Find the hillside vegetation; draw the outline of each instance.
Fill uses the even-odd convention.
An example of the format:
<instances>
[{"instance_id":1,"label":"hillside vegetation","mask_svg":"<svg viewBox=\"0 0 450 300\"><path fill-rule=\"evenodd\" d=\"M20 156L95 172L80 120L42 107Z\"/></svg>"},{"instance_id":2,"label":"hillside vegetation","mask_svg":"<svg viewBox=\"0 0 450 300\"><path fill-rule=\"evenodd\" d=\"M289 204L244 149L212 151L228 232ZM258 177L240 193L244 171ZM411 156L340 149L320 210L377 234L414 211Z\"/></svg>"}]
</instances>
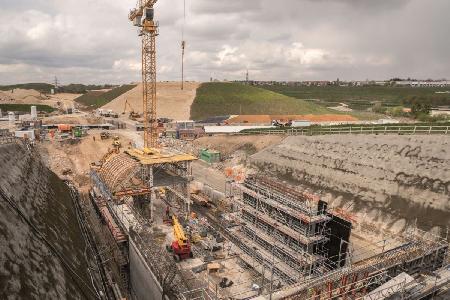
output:
<instances>
[{"instance_id":1,"label":"hillside vegetation","mask_svg":"<svg viewBox=\"0 0 450 300\"><path fill-rule=\"evenodd\" d=\"M0 90L5 91L9 91L15 89L33 89L43 93L50 93L51 90L54 86L50 84L44 83L27 83L23 84L7 85L0 86Z\"/></svg>"},{"instance_id":2,"label":"hillside vegetation","mask_svg":"<svg viewBox=\"0 0 450 300\"><path fill-rule=\"evenodd\" d=\"M384 86L371 86L351 87L329 86L320 87L312 86L294 86L268 85L262 88L295 98L300 99L326 106L336 106L343 102L349 105L351 109L362 110L373 107L376 102L380 102L385 107L403 106L410 107L415 101L428 103L433 106L446 105L450 105L450 93L444 93L450 90L444 87L440 88L424 87L406 87Z\"/></svg>"},{"instance_id":3,"label":"hillside vegetation","mask_svg":"<svg viewBox=\"0 0 450 300\"><path fill-rule=\"evenodd\" d=\"M191 107L191 119L196 120L202 119L213 116L232 115L285 114L318 114L337 113L319 105L290 97L264 89L236 83L203 83L197 90L197 95Z\"/></svg>"},{"instance_id":4,"label":"hillside vegetation","mask_svg":"<svg viewBox=\"0 0 450 300\"><path fill-rule=\"evenodd\" d=\"M37 110L37 111L50 113L56 110L52 107L47 105L31 104L0 104L0 109L4 112L11 111L16 112L26 112L30 113L31 109L31 106L36 106Z\"/></svg>"},{"instance_id":5,"label":"hillside vegetation","mask_svg":"<svg viewBox=\"0 0 450 300\"><path fill-rule=\"evenodd\" d=\"M67 85L59 86L57 90L58 93L64 93L83 94L89 91L93 90L106 89L114 87L108 84L102 85L95 85L73 84L69 84ZM54 90L54 85L46 83L26 83L24 84L6 85L0 86L0 90L5 91L9 91L15 89L28 89L36 90L42 93L50 93L52 88Z\"/></svg>"},{"instance_id":6,"label":"hillside vegetation","mask_svg":"<svg viewBox=\"0 0 450 300\"><path fill-rule=\"evenodd\" d=\"M123 85L113 89L107 92L95 91L91 91L75 99L75 101L91 109L95 109L101 107L123 94L137 86L135 85Z\"/></svg>"}]
</instances>

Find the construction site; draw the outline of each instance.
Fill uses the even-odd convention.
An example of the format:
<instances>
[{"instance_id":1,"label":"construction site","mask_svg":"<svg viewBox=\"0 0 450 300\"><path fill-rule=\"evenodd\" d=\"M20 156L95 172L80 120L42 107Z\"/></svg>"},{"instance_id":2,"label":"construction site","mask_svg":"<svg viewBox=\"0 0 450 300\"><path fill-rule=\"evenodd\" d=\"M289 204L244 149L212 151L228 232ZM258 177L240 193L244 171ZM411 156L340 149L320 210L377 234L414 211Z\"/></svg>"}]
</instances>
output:
<instances>
[{"instance_id":1,"label":"construction site","mask_svg":"<svg viewBox=\"0 0 450 300\"><path fill-rule=\"evenodd\" d=\"M142 82L95 111L82 111L45 116L32 107L30 116L16 121L13 113L9 113L0 130L0 204L0 233L7 238L1 247L5 263L0 272L0 278L15 278L0 288L0 295L29 299L178 299L182 300L209 299L389 300L450 299L450 261L448 229L450 225L450 140L448 126L427 134L414 128L414 135L392 134L385 127L383 132L351 132L345 135L328 133L318 136L306 136L303 131L274 131L269 133L243 133L232 127L250 123L265 129L290 127L300 115L244 115L226 116L200 122L189 120L189 112L199 84L184 81L184 60L186 41L182 40L182 83L157 83L156 38L159 34L158 23L155 19L156 0L142 0L129 13L129 21L138 29L142 44ZM324 115L296 121L307 127L315 120L330 122L357 122L356 117ZM73 97L64 95L66 106L73 106ZM15 229L19 221L26 225L22 230ZM45 101L60 102L55 95ZM169 102L159 101L166 96Z\"/></svg>"}]
</instances>

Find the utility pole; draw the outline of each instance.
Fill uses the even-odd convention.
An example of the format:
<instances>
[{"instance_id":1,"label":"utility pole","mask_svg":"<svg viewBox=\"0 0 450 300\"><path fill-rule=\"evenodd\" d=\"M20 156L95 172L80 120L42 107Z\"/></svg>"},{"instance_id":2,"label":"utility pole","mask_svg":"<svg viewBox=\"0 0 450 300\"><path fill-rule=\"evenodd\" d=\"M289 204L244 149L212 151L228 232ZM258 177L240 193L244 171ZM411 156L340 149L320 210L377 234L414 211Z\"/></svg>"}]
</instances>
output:
<instances>
[{"instance_id":1,"label":"utility pole","mask_svg":"<svg viewBox=\"0 0 450 300\"><path fill-rule=\"evenodd\" d=\"M183 40L181 44L182 52L182 62L181 66L182 65L181 69L182 73L181 76L182 74L181 83L181 90L184 90L184 62L185 46L186 44L184 40Z\"/></svg>"},{"instance_id":2,"label":"utility pole","mask_svg":"<svg viewBox=\"0 0 450 300\"><path fill-rule=\"evenodd\" d=\"M184 90L184 58L186 42L184 39L184 34L186 19L186 4L185 0L183 2L183 18L182 35L181 50L182 48L181 67L181 90Z\"/></svg>"}]
</instances>

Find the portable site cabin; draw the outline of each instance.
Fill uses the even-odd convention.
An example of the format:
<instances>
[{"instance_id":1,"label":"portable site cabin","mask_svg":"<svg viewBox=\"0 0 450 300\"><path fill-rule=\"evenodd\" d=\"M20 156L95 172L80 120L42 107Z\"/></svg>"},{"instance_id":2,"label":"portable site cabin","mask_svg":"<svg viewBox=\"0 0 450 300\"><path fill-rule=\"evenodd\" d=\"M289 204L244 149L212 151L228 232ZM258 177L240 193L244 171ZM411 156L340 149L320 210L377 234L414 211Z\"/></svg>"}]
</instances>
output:
<instances>
[{"instance_id":1,"label":"portable site cabin","mask_svg":"<svg viewBox=\"0 0 450 300\"><path fill-rule=\"evenodd\" d=\"M15 137L27 139L33 141L34 141L36 137L35 136L35 131L33 130L17 130L19 131L15 131Z\"/></svg>"},{"instance_id":2,"label":"portable site cabin","mask_svg":"<svg viewBox=\"0 0 450 300\"><path fill-rule=\"evenodd\" d=\"M202 149L200 153L200 159L210 164L220 162L220 152L213 150L206 149Z\"/></svg>"},{"instance_id":3,"label":"portable site cabin","mask_svg":"<svg viewBox=\"0 0 450 300\"><path fill-rule=\"evenodd\" d=\"M311 121L305 120L295 120L293 121L292 122L291 127L306 127L311 126Z\"/></svg>"}]
</instances>

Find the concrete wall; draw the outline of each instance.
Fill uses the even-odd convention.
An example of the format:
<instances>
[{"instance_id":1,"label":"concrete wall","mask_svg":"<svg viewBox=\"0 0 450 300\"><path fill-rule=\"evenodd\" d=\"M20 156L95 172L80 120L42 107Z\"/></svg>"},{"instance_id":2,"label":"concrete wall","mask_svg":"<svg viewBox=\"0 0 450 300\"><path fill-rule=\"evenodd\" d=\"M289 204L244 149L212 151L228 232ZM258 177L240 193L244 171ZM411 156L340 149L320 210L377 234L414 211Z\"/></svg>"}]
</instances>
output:
<instances>
[{"instance_id":1,"label":"concrete wall","mask_svg":"<svg viewBox=\"0 0 450 300\"><path fill-rule=\"evenodd\" d=\"M152 273L145 260L142 256L138 251L136 245L130 240L129 248L130 270L130 279L131 291L133 299L142 300L157 300L162 299L162 289L161 287Z\"/></svg>"}]
</instances>

